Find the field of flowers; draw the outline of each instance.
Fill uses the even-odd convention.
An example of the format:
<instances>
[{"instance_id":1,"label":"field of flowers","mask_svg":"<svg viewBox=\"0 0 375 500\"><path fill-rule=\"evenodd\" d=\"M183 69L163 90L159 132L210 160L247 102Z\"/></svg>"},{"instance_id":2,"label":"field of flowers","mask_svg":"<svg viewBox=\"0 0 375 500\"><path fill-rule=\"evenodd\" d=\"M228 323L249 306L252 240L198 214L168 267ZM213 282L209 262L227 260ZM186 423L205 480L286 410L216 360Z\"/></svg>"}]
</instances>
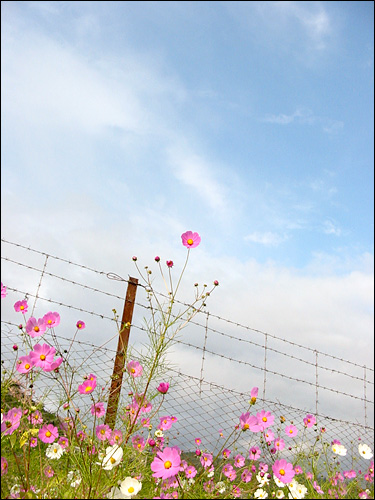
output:
<instances>
[{"instance_id":1,"label":"field of flowers","mask_svg":"<svg viewBox=\"0 0 375 500\"><path fill-rule=\"evenodd\" d=\"M227 436L217 429L218 444L215 449L208 449L198 435L194 443L195 453L185 452L176 446L168 446L168 436L179 415L164 415L163 402L166 394L173 395L173 382L166 382L167 367L164 356L178 334L204 306L219 283L215 279L211 288L195 284L195 301L176 315L173 305L191 252L201 242L198 233L188 231L180 237L187 250L186 262L175 286L172 275L173 261L167 259L164 270L159 256L155 258L169 298L162 304L153 291L151 271L147 266L142 270L138 267L136 256L133 260L146 287L151 314L148 330L149 343L147 352L138 360L126 353L124 390L128 395L127 403L118 409L116 424L112 429L106 422L109 391L97 383L98 373L82 373L78 384L76 371L69 362L69 349L59 350L54 330L60 326L60 313L48 311L40 319L28 315L28 300L20 299L13 306L22 319L19 328L19 342L13 346L14 362L12 369L3 368L1 384L1 488L2 498L301 498L374 498L374 466L372 449L360 440L351 459L351 468L343 468L339 459L348 455L348 449L339 436L331 442L325 440L326 429L318 426L314 415L308 414L299 422L292 422L263 408L257 409L258 387L251 388L248 405L238 417L238 422ZM35 387L48 375L59 388L61 396L55 413L47 412L42 401L35 398ZM238 453L237 444L245 439L249 442L247 454ZM72 341L86 324L78 319ZM1 298L7 300L7 287L1 284ZM127 325L118 325L119 331Z\"/></svg>"}]
</instances>

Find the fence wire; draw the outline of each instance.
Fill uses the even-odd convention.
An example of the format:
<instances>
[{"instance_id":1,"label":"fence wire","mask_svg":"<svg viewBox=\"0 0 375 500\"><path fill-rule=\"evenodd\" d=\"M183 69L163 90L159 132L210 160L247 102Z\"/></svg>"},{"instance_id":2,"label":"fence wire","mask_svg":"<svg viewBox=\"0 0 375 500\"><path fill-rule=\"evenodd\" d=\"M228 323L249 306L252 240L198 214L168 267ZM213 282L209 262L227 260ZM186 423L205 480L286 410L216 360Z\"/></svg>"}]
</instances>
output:
<instances>
[{"instance_id":1,"label":"fence wire","mask_svg":"<svg viewBox=\"0 0 375 500\"><path fill-rule=\"evenodd\" d=\"M301 423L304 416L314 408L320 427L326 427L328 440L338 439L354 446L360 439L369 444L374 442L373 419L373 401L369 396L373 391L373 368L318 350L210 313L206 310L198 313L189 324L189 335L177 336L175 358L183 365L170 369L172 393L166 397L162 415L173 414L178 418L170 441L186 450L193 450L195 437L199 437L209 450L221 445L220 431L226 437L239 421L239 417L248 407L249 391L238 389L250 373L262 386L256 408L264 408L285 419L286 423ZM114 317L107 313L111 310L121 311L125 294L123 287L127 280L112 272L101 271L2 239L7 248L16 247L20 254L17 258L2 257L4 265L12 271L17 268L20 272L14 274L14 283L6 283L11 305L23 296L34 299L33 310L35 315L49 304L66 311L67 324L74 325L77 318L91 324L90 334L82 331L71 345L71 338L58 335L56 339L62 352L69 349L69 361L77 383L82 383L82 374L97 373L100 386L108 387L112 373L118 336ZM2 366L9 370L13 366L15 354L11 347L21 339L14 314L9 306L2 327ZM147 330L141 316L150 312L150 306L141 290L147 288L140 285L133 320L130 342L137 349L147 341ZM48 394L43 401L50 411L61 411L61 393L54 383L54 374L39 380L35 395L39 397ZM290 394L305 394L308 389L314 404L298 408L287 404ZM341 415L344 408L356 406L355 418L345 420L333 415L332 400L334 396L339 398L337 404ZM235 373L235 389L217 378L226 366L228 373ZM127 389L122 387L122 404L127 404ZM195 361L188 366L182 362L188 355ZM155 291L159 298L167 298L165 294ZM251 442L242 442L244 448L251 446ZM176 300L177 304L186 307L190 305ZM249 336L250 332L259 336L259 340ZM100 311L97 305L98 301L95 296L100 298ZM349 381L354 389L347 390ZM286 349L278 348L280 342ZM40 259L29 258L31 254ZM37 292L30 291L32 285Z\"/></svg>"}]
</instances>

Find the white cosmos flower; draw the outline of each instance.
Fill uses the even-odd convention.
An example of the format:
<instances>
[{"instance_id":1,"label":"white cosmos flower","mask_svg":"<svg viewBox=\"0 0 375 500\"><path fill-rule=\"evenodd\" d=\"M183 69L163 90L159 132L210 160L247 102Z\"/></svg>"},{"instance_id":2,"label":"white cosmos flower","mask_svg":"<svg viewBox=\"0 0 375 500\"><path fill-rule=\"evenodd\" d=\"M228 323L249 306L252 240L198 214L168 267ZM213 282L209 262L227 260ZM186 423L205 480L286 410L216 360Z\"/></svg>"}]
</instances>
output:
<instances>
[{"instance_id":1,"label":"white cosmos flower","mask_svg":"<svg viewBox=\"0 0 375 500\"><path fill-rule=\"evenodd\" d=\"M121 462L123 455L123 449L117 445L113 445L106 448L106 456L102 453L99 454L99 459L101 459L101 462L95 462L99 465L101 465L104 470L111 470Z\"/></svg>"},{"instance_id":2,"label":"white cosmos flower","mask_svg":"<svg viewBox=\"0 0 375 500\"><path fill-rule=\"evenodd\" d=\"M53 443L49 445L46 450L46 456L51 459L59 459L62 455L64 453L64 449L57 443Z\"/></svg>"},{"instance_id":3,"label":"white cosmos flower","mask_svg":"<svg viewBox=\"0 0 375 500\"><path fill-rule=\"evenodd\" d=\"M332 446L332 451L336 454L340 456L345 456L347 453L347 449L342 445L335 444L333 445Z\"/></svg>"},{"instance_id":4,"label":"white cosmos flower","mask_svg":"<svg viewBox=\"0 0 375 500\"><path fill-rule=\"evenodd\" d=\"M259 472L256 477L256 478L258 482L261 487L268 483L270 479L269 480L269 475L266 471L262 477L261 474L260 472ZM262 497L260 498L264 498L266 497Z\"/></svg>"},{"instance_id":5,"label":"white cosmos flower","mask_svg":"<svg viewBox=\"0 0 375 500\"><path fill-rule=\"evenodd\" d=\"M123 498L129 499L133 496L138 494L142 487L142 483L136 479L131 477L126 477L124 481L121 482L120 489L121 491L124 496Z\"/></svg>"},{"instance_id":6,"label":"white cosmos flower","mask_svg":"<svg viewBox=\"0 0 375 500\"><path fill-rule=\"evenodd\" d=\"M358 449L359 453L363 458L367 459L371 459L373 456L372 450L371 449L368 445L363 443L364 444L359 444Z\"/></svg>"},{"instance_id":7,"label":"white cosmos flower","mask_svg":"<svg viewBox=\"0 0 375 500\"><path fill-rule=\"evenodd\" d=\"M71 481L70 486L74 488L78 486L81 483L82 479L78 471L70 471L67 476L68 483L69 481L70 483Z\"/></svg>"},{"instance_id":8,"label":"white cosmos flower","mask_svg":"<svg viewBox=\"0 0 375 500\"><path fill-rule=\"evenodd\" d=\"M159 430L156 430L154 434L156 438L157 437L163 437L164 435L161 429L157 429Z\"/></svg>"},{"instance_id":9,"label":"white cosmos flower","mask_svg":"<svg viewBox=\"0 0 375 500\"><path fill-rule=\"evenodd\" d=\"M289 483L288 485L290 489L290 494L289 492L288 498L299 499L303 499L305 496L307 492L307 488L303 485L299 484L298 482L294 482L294 483ZM289 485L293 484L293 488Z\"/></svg>"},{"instance_id":10,"label":"white cosmos flower","mask_svg":"<svg viewBox=\"0 0 375 500\"><path fill-rule=\"evenodd\" d=\"M275 484L280 488L281 488L285 487L285 483L283 483L274 473L273 477Z\"/></svg>"},{"instance_id":11,"label":"white cosmos flower","mask_svg":"<svg viewBox=\"0 0 375 500\"><path fill-rule=\"evenodd\" d=\"M128 497L124 495L118 487L112 487L112 488L108 494L107 493L107 498L112 499L123 499L128 498Z\"/></svg>"},{"instance_id":12,"label":"white cosmos flower","mask_svg":"<svg viewBox=\"0 0 375 500\"><path fill-rule=\"evenodd\" d=\"M254 492L254 498L257 498L264 499L268 497L268 493L264 490L261 487Z\"/></svg>"},{"instance_id":13,"label":"white cosmos flower","mask_svg":"<svg viewBox=\"0 0 375 500\"><path fill-rule=\"evenodd\" d=\"M279 499L285 498L283 497L285 496L283 491L281 490L277 490L276 494L276 498Z\"/></svg>"}]
</instances>

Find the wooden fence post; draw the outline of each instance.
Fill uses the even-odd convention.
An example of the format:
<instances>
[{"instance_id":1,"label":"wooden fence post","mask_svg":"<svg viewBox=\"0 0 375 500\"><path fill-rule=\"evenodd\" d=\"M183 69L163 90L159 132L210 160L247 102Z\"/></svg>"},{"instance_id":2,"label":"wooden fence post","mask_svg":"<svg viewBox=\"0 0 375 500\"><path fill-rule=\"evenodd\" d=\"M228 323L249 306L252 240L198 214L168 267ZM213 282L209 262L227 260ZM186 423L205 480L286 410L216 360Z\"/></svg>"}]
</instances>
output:
<instances>
[{"instance_id":1,"label":"wooden fence post","mask_svg":"<svg viewBox=\"0 0 375 500\"><path fill-rule=\"evenodd\" d=\"M120 330L119 335L117 351L114 366L112 379L108 402L107 410L105 418L105 423L113 429L115 424L119 399L122 385L123 372L130 333L131 323L132 319L136 293L138 283L138 279L130 277L129 278Z\"/></svg>"}]
</instances>

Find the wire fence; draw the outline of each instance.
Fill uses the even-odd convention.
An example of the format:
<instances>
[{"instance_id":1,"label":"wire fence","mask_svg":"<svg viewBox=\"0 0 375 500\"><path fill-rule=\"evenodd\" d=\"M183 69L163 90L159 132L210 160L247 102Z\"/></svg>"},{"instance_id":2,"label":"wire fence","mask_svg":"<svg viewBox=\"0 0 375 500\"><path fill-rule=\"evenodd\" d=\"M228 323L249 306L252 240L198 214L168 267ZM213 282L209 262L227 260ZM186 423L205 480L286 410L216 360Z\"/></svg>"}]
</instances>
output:
<instances>
[{"instance_id":1,"label":"wire fence","mask_svg":"<svg viewBox=\"0 0 375 500\"><path fill-rule=\"evenodd\" d=\"M239 416L247 409L252 386L260 386L260 392L256 408L264 408L289 422L300 423L307 413L315 413L319 427L327 428L327 439L338 439L354 446L361 439L370 444L374 444L373 415L373 368L300 344L270 333L215 315L204 309L195 316L180 336L176 338L171 357L172 366L169 370L171 387L162 410L164 415L171 414L179 417L170 440L187 451L195 448L194 439L199 436L207 447L212 449L220 444L219 430L225 437L239 421ZM2 252L3 275L11 276L6 284L10 300L2 302L2 366L11 369L14 358L13 343L19 343L18 317L12 309L14 302L24 296L28 298L32 315L41 316L50 308L57 307L62 318L61 324L74 326L78 319L86 322L87 326L72 343L72 337L57 334L56 339L61 351L69 350L69 362L80 384L84 373L97 373L100 386L108 387L113 370L118 334L112 310L122 311L127 280L112 272L102 271L2 239L6 253L12 252L12 259ZM147 342L147 328L143 320L150 313L146 287L139 284L132 324L130 343L135 356ZM61 396L55 386L53 374L38 382L38 391L45 396L45 405L51 412L61 409ZM176 307L187 308L189 304L176 300ZM122 401L125 405L128 390L123 386ZM160 300L169 298L166 294L155 292ZM252 444L248 442L242 445L247 448Z\"/></svg>"}]
</instances>

